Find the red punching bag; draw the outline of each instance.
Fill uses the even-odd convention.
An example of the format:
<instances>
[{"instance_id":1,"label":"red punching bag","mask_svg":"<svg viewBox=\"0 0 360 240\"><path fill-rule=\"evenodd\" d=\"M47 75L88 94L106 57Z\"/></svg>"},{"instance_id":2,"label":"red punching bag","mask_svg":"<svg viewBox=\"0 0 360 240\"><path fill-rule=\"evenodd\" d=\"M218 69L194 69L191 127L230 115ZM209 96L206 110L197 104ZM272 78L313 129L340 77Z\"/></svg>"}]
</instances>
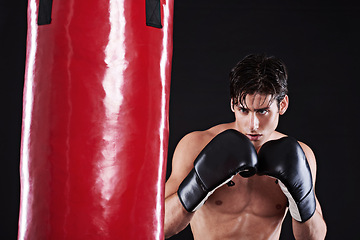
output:
<instances>
[{"instance_id":1,"label":"red punching bag","mask_svg":"<svg viewBox=\"0 0 360 240\"><path fill-rule=\"evenodd\" d=\"M168 134L168 107L172 50L172 26L173 0L53 0L29 0L27 49L21 154L21 200L18 239L36 240L53 239L163 239L164 206L163 202Z\"/></svg>"}]
</instances>

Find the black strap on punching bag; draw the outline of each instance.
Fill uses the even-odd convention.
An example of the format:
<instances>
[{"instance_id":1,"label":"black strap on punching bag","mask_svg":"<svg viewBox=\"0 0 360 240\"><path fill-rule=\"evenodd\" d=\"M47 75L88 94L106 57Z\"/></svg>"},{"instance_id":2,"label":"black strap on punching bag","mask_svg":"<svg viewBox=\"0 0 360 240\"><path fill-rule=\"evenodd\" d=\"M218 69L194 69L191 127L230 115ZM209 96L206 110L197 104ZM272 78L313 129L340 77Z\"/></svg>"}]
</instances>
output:
<instances>
[{"instance_id":1,"label":"black strap on punching bag","mask_svg":"<svg viewBox=\"0 0 360 240\"><path fill-rule=\"evenodd\" d=\"M146 24L147 26L151 26L157 28L162 28L161 21L161 17L160 0L146 0ZM51 23L52 3L54 2L51 0L40 0L39 3L38 21L38 25L46 25Z\"/></svg>"},{"instance_id":2,"label":"black strap on punching bag","mask_svg":"<svg viewBox=\"0 0 360 240\"><path fill-rule=\"evenodd\" d=\"M38 20L38 25L46 25L51 23L51 19L52 7L53 0L40 0L39 3Z\"/></svg>"},{"instance_id":3,"label":"black strap on punching bag","mask_svg":"<svg viewBox=\"0 0 360 240\"><path fill-rule=\"evenodd\" d=\"M149 26L157 28L162 28L161 21L161 17L160 0L146 0L146 25Z\"/></svg>"}]
</instances>

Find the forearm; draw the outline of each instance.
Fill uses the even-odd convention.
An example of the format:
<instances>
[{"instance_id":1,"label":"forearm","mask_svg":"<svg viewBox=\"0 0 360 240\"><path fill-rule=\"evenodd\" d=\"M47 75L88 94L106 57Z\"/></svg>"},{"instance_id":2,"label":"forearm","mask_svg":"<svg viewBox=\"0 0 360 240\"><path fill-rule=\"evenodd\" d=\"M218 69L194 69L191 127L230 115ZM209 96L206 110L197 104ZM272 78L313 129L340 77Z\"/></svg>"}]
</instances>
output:
<instances>
[{"instance_id":1,"label":"forearm","mask_svg":"<svg viewBox=\"0 0 360 240\"><path fill-rule=\"evenodd\" d=\"M327 230L326 224L321 214L317 209L314 214L310 219L303 223L301 223L293 219L292 221L293 223L293 232L296 240L300 240L304 239L309 240L321 240L325 239L326 234Z\"/></svg>"},{"instance_id":2,"label":"forearm","mask_svg":"<svg viewBox=\"0 0 360 240\"><path fill-rule=\"evenodd\" d=\"M170 196L165 199L165 222L164 224L165 238L168 238L180 232L181 231L188 225L194 214L195 213L190 213L185 210L180 201L176 192L174 194Z\"/></svg>"}]
</instances>

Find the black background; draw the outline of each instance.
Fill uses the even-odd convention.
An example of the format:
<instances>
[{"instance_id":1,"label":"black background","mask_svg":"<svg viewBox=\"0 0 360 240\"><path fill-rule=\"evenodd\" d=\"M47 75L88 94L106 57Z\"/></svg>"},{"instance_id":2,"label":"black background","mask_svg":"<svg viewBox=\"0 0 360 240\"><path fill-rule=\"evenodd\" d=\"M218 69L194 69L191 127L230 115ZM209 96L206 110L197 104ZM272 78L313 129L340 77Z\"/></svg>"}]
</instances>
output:
<instances>
[{"instance_id":1,"label":"black background","mask_svg":"<svg viewBox=\"0 0 360 240\"><path fill-rule=\"evenodd\" d=\"M230 109L228 83L228 72L241 58L251 53L265 53L282 58L289 69L289 89L290 105L286 114L280 118L278 130L294 137L308 144L313 150L317 158L318 166L316 190L328 227L327 239L359 239L357 227L360 223L358 219L360 213L358 203L358 174L360 166L358 158L360 107L359 95L360 11L359 4L354 1L293 1L255 0L251 1L229 0L175 0L174 23L174 48L170 104L170 132L167 177L170 173L172 155L177 143L186 133L196 130L204 130L216 124L233 121L233 115ZM1 172L0 176L1 188L1 208L0 239L16 239L19 201L19 156L21 127L22 93L25 58L27 0L16 1L1 1L0 6L0 30L1 108L0 127L1 141L0 148ZM286 218L281 239L292 239L290 219ZM191 239L189 228L171 239Z\"/></svg>"}]
</instances>

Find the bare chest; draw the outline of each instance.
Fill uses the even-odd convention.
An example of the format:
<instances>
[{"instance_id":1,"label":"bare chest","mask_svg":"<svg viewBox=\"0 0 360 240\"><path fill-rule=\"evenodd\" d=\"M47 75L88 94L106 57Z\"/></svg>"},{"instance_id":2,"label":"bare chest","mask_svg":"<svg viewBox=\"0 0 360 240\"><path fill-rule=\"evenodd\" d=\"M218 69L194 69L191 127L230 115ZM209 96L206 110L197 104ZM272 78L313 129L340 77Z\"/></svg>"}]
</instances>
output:
<instances>
[{"instance_id":1,"label":"bare chest","mask_svg":"<svg viewBox=\"0 0 360 240\"><path fill-rule=\"evenodd\" d=\"M234 215L246 213L261 217L271 217L284 214L286 208L287 200L276 181L272 178L265 176L255 176L248 178L244 178L236 174L232 180L235 184L232 186L225 185L215 191L206 202L204 210L214 211L223 214L229 214Z\"/></svg>"},{"instance_id":2,"label":"bare chest","mask_svg":"<svg viewBox=\"0 0 360 240\"><path fill-rule=\"evenodd\" d=\"M231 186L225 185L215 191L200 209L195 214L191 222L191 227L194 235L194 239L208 239L258 239L278 239L280 233L281 225L286 209L287 199L274 179L266 176L255 176L248 178L243 178L238 175L233 178L235 185Z\"/></svg>"}]
</instances>

